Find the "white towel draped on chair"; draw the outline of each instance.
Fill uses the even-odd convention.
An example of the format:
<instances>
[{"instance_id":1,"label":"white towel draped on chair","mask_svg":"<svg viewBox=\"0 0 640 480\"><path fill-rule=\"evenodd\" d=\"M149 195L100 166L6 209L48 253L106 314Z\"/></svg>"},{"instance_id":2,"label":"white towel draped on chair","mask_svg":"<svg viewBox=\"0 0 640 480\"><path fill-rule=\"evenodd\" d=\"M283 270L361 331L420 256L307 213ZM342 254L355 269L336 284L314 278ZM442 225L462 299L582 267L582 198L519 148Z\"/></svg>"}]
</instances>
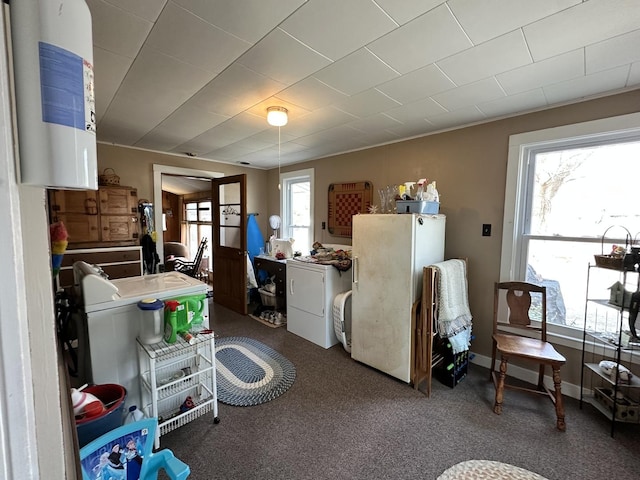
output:
<instances>
[{"instance_id":1,"label":"white towel draped on chair","mask_svg":"<svg viewBox=\"0 0 640 480\"><path fill-rule=\"evenodd\" d=\"M431 265L439 271L438 296L438 330L441 337L449 338L454 353L459 353L469 349L472 323L472 317L468 302L468 288L466 274L466 261L453 259Z\"/></svg>"}]
</instances>

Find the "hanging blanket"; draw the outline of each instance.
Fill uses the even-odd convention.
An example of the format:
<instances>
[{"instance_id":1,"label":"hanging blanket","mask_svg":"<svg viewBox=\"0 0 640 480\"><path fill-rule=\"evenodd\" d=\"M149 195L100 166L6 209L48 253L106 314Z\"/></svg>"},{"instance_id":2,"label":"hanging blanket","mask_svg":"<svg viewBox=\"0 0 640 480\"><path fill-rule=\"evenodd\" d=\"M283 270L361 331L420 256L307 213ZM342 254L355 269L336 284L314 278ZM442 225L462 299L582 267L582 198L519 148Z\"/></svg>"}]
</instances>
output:
<instances>
[{"instance_id":1,"label":"hanging blanket","mask_svg":"<svg viewBox=\"0 0 640 480\"><path fill-rule=\"evenodd\" d=\"M454 354L468 350L470 341L472 322L472 317L468 303L468 290L466 274L466 261L454 259L431 265L439 271L438 296L438 329L440 336L450 340Z\"/></svg>"}]
</instances>

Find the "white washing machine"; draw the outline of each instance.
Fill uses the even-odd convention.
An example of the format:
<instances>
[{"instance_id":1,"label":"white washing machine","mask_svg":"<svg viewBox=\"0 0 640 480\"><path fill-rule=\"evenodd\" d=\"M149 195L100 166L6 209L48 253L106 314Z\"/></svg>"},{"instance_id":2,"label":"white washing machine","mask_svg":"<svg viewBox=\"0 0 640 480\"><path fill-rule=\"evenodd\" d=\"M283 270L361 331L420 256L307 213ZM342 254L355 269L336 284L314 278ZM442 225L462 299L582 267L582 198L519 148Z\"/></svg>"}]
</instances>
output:
<instances>
[{"instance_id":1,"label":"white washing machine","mask_svg":"<svg viewBox=\"0 0 640 480\"><path fill-rule=\"evenodd\" d=\"M207 294L207 284L178 272L171 272L110 280L103 278L97 268L83 262L75 262L74 267L74 274L79 296L83 301L88 333L88 362L85 366L89 379L96 384L114 383L124 386L127 390L125 412L131 404L140 406L139 372L136 339L140 331L140 311L137 305L138 301L147 298L156 298L163 300L192 295ZM204 327L208 328L209 324L208 298L204 300Z\"/></svg>"},{"instance_id":2,"label":"white washing machine","mask_svg":"<svg viewBox=\"0 0 640 480\"><path fill-rule=\"evenodd\" d=\"M333 303L336 295L351 289L351 271L340 271L333 266L290 259L286 261L287 277L287 330L324 348L328 348L340 342L334 333L333 314Z\"/></svg>"}]
</instances>

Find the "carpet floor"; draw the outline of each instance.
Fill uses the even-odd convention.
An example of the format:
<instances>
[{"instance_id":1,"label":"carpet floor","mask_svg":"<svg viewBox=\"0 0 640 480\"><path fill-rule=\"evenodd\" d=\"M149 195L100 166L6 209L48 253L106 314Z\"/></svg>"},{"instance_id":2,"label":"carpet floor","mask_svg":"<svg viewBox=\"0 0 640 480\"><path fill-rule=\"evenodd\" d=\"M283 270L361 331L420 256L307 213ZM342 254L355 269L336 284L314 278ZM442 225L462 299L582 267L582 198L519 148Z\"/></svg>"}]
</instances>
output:
<instances>
[{"instance_id":1,"label":"carpet floor","mask_svg":"<svg viewBox=\"0 0 640 480\"><path fill-rule=\"evenodd\" d=\"M191 479L215 479L435 479L452 465L469 460L494 460L527 469L551 480L581 479L640 479L640 425L620 425L611 439L609 422L590 405L580 410L578 400L565 398L567 431L563 433L555 430L555 414L551 403L538 397L512 391L506 393L503 413L500 417L492 413L494 390L488 379L488 370L472 365L467 377L453 390L434 380L432 397L428 399L408 385L352 360L340 344L326 350L281 328L273 329L211 303L211 325L219 336L245 336L261 341L286 357L296 366L296 381L287 392L272 401L252 407L235 407L219 403L220 424L214 424L212 415L206 415L161 437L161 448L169 448L191 467Z\"/></svg>"}]
</instances>

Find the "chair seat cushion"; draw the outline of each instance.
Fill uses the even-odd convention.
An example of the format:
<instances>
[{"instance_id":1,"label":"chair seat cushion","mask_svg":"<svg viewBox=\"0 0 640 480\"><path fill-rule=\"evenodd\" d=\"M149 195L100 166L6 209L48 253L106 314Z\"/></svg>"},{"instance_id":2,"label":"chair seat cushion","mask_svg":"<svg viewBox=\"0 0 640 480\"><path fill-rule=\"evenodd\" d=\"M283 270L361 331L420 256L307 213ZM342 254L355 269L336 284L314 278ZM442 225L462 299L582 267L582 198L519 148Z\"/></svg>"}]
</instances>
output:
<instances>
[{"instance_id":1,"label":"chair seat cushion","mask_svg":"<svg viewBox=\"0 0 640 480\"><path fill-rule=\"evenodd\" d=\"M497 350L504 354L511 355L516 355L520 357L528 358L536 361L549 363L553 362L562 364L566 363L566 358L557 352L551 344L537 339L506 334L497 333L492 336L496 342Z\"/></svg>"}]
</instances>

